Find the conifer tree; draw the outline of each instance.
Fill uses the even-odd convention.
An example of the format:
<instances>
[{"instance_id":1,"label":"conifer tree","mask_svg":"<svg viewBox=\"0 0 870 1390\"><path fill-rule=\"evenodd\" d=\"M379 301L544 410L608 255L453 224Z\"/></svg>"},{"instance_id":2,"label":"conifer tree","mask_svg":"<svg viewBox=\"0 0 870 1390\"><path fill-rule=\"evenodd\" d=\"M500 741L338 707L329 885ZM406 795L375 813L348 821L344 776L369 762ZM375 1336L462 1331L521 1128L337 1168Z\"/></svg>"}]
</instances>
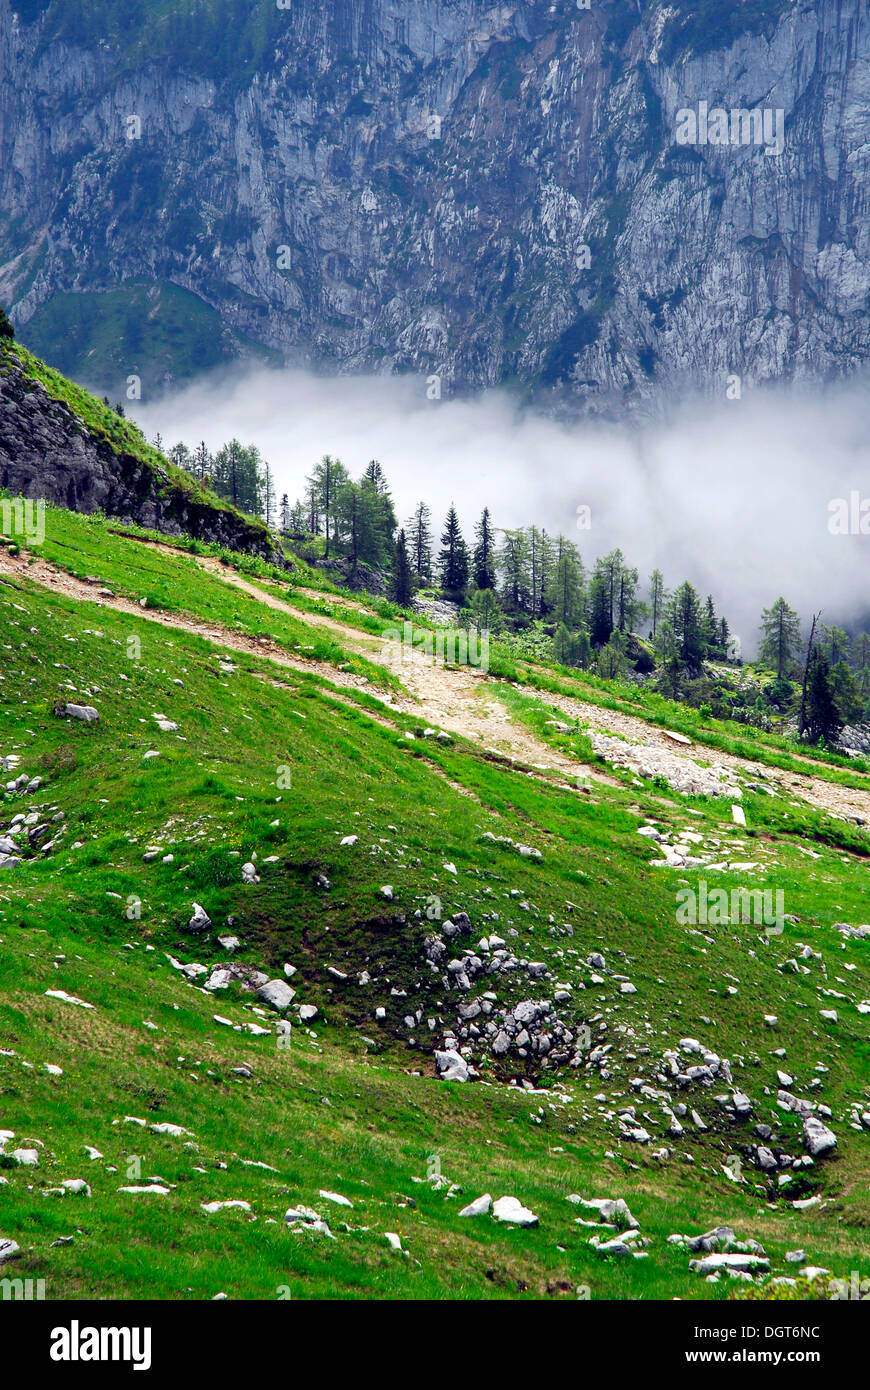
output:
<instances>
[{"instance_id":1,"label":"conifer tree","mask_svg":"<svg viewBox=\"0 0 870 1390\"><path fill-rule=\"evenodd\" d=\"M315 467L308 481L315 497L318 512L324 523L325 545L324 558L329 559L330 541L335 539L337 501L339 492L348 479L347 472L340 460L325 454Z\"/></svg>"},{"instance_id":2,"label":"conifer tree","mask_svg":"<svg viewBox=\"0 0 870 1390\"><path fill-rule=\"evenodd\" d=\"M779 680L787 679L793 672L801 642L800 619L781 596L772 604L771 608L762 612L761 623L762 639L759 649L759 661L774 670Z\"/></svg>"},{"instance_id":3,"label":"conifer tree","mask_svg":"<svg viewBox=\"0 0 870 1390\"><path fill-rule=\"evenodd\" d=\"M560 536L557 541L555 565L547 595L547 605L558 624L563 624L569 629L574 629L581 623L585 615L585 600L583 567L577 549L571 542Z\"/></svg>"},{"instance_id":4,"label":"conifer tree","mask_svg":"<svg viewBox=\"0 0 870 1390\"><path fill-rule=\"evenodd\" d=\"M406 536L409 547L411 565L418 581L422 584L430 584L432 577L432 541L431 514L426 504L421 501L416 507L413 515L406 524Z\"/></svg>"},{"instance_id":5,"label":"conifer tree","mask_svg":"<svg viewBox=\"0 0 870 1390\"><path fill-rule=\"evenodd\" d=\"M413 590L411 562L408 551L405 530L401 529L396 539L392 581L393 599L402 607L406 607L410 604Z\"/></svg>"},{"instance_id":6,"label":"conifer tree","mask_svg":"<svg viewBox=\"0 0 870 1390\"><path fill-rule=\"evenodd\" d=\"M808 682L806 726L810 739L815 742L823 740L830 742L836 740L843 722L837 708L830 682L830 667L826 657L818 646L811 657Z\"/></svg>"},{"instance_id":7,"label":"conifer tree","mask_svg":"<svg viewBox=\"0 0 870 1390\"><path fill-rule=\"evenodd\" d=\"M451 503L441 538L441 549L439 563L439 575L442 588L449 594L457 598L463 596L468 583L469 573L469 563L467 547L460 528L455 508Z\"/></svg>"},{"instance_id":8,"label":"conifer tree","mask_svg":"<svg viewBox=\"0 0 870 1390\"><path fill-rule=\"evenodd\" d=\"M655 640L659 623L665 610L665 606L668 596L665 589L663 575L658 568L652 570L650 577L649 596L650 615L652 624L650 636Z\"/></svg>"},{"instance_id":9,"label":"conifer tree","mask_svg":"<svg viewBox=\"0 0 870 1390\"><path fill-rule=\"evenodd\" d=\"M679 659L683 670L692 675L700 672L705 651L702 612L698 593L688 581L682 583L674 593L668 607L668 618L676 643Z\"/></svg>"},{"instance_id":10,"label":"conifer tree","mask_svg":"<svg viewBox=\"0 0 870 1390\"><path fill-rule=\"evenodd\" d=\"M522 530L506 531L502 534L502 542L498 557L498 564L501 583L501 592L503 604L507 612L514 614L529 611L531 586L527 537Z\"/></svg>"},{"instance_id":11,"label":"conifer tree","mask_svg":"<svg viewBox=\"0 0 870 1390\"><path fill-rule=\"evenodd\" d=\"M495 543L489 508L485 507L475 529L475 545L472 562L472 576L478 589L483 590L495 589L496 582Z\"/></svg>"}]
</instances>

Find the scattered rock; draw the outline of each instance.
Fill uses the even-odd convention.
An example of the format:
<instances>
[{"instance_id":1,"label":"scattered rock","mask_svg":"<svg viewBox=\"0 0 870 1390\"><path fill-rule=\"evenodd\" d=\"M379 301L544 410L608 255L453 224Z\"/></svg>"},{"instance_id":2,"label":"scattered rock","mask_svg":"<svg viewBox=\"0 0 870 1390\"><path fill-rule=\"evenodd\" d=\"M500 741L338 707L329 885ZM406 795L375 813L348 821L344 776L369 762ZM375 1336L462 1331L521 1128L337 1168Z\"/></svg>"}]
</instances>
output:
<instances>
[{"instance_id":1,"label":"scattered rock","mask_svg":"<svg viewBox=\"0 0 870 1390\"><path fill-rule=\"evenodd\" d=\"M816 1116L809 1116L804 1119L803 1128L806 1147L811 1157L817 1157L828 1152L836 1146L837 1142L836 1135L829 1129Z\"/></svg>"},{"instance_id":2,"label":"scattered rock","mask_svg":"<svg viewBox=\"0 0 870 1390\"><path fill-rule=\"evenodd\" d=\"M207 931L211 926L211 920L208 915L200 904L193 902L193 915L189 920L187 926L187 930L192 933L199 933Z\"/></svg>"},{"instance_id":3,"label":"scattered rock","mask_svg":"<svg viewBox=\"0 0 870 1390\"><path fill-rule=\"evenodd\" d=\"M487 1192L470 1203L459 1212L459 1217L475 1217L489 1214L492 1208L492 1196Z\"/></svg>"},{"instance_id":4,"label":"scattered rock","mask_svg":"<svg viewBox=\"0 0 870 1390\"><path fill-rule=\"evenodd\" d=\"M536 1227L539 1223L538 1217L523 1205L514 1196L504 1196L495 1201L492 1208L492 1214L499 1221L524 1227Z\"/></svg>"},{"instance_id":5,"label":"scattered rock","mask_svg":"<svg viewBox=\"0 0 870 1390\"><path fill-rule=\"evenodd\" d=\"M54 712L57 717L73 718L80 721L90 723L98 722L100 717L98 711L92 706L73 704L68 704L57 707Z\"/></svg>"},{"instance_id":6,"label":"scattered rock","mask_svg":"<svg viewBox=\"0 0 870 1390\"><path fill-rule=\"evenodd\" d=\"M721 1270L738 1272L750 1274L769 1271L770 1263L768 1258L749 1253L733 1252L734 1253L710 1254L699 1260L690 1260L689 1269L701 1275L714 1274Z\"/></svg>"},{"instance_id":7,"label":"scattered rock","mask_svg":"<svg viewBox=\"0 0 870 1390\"><path fill-rule=\"evenodd\" d=\"M285 980L273 979L260 986L256 995L265 1003L277 1011L282 1012L288 1008L294 999L296 991L289 986Z\"/></svg>"}]
</instances>

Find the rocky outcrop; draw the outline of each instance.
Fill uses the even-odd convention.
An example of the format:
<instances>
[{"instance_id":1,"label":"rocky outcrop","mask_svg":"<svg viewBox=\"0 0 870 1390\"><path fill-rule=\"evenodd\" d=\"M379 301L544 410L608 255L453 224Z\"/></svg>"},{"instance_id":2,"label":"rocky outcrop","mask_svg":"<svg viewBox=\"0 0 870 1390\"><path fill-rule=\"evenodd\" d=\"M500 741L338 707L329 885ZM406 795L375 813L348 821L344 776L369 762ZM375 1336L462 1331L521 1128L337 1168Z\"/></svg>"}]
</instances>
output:
<instances>
[{"instance_id":1,"label":"rocky outcrop","mask_svg":"<svg viewBox=\"0 0 870 1390\"><path fill-rule=\"evenodd\" d=\"M841 731L838 741L839 746L843 752L852 757L864 757L870 754L870 723L865 722L853 726L848 724Z\"/></svg>"},{"instance_id":2,"label":"rocky outcrop","mask_svg":"<svg viewBox=\"0 0 870 1390\"><path fill-rule=\"evenodd\" d=\"M446 394L510 380L601 414L633 408L651 414L673 393L697 390L720 399L772 380L832 379L856 370L870 355L870 249L866 212L870 164L870 16L861 0L771 0L764 6L667 4L640 7L621 0L548 4L482 0L301 0L263 12L259 45L226 6L211 42L204 30L175 37L132 11L108 34L69 0L40 13L0 2L0 292L21 327L59 292L97 291L131 281L180 286L216 309L225 328L279 351L287 361L345 370L414 373L424 390ZM701 105L768 112L783 135L775 153L760 144L677 143L678 112Z\"/></svg>"},{"instance_id":3,"label":"rocky outcrop","mask_svg":"<svg viewBox=\"0 0 870 1390\"><path fill-rule=\"evenodd\" d=\"M51 397L44 386L13 365L0 374L0 487L15 496L39 500L85 514L97 511L170 535L188 535L240 551L257 554L278 564L284 563L267 530L236 512L199 499L166 472L129 453L116 451L109 443L90 432L65 403Z\"/></svg>"}]
</instances>

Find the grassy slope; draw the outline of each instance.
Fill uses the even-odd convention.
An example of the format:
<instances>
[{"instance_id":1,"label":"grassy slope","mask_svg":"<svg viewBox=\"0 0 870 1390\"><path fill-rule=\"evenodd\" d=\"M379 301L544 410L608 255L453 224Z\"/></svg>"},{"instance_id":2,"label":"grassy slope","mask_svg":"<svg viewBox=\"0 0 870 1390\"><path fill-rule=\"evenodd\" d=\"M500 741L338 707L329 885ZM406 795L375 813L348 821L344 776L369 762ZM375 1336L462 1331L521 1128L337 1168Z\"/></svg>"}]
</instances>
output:
<instances>
[{"instance_id":1,"label":"grassy slope","mask_svg":"<svg viewBox=\"0 0 870 1390\"><path fill-rule=\"evenodd\" d=\"M852 760L828 750L801 747L799 754L795 744L778 735L763 733L732 722L702 717L697 709L665 699L655 691L552 665L536 665L507 656L495 639L491 645L490 674L528 689L566 695L606 709L622 712L649 723L682 732L706 748L725 751L797 775L811 773L840 785L866 789L870 784L866 775L867 759ZM161 581L160 603L174 609L187 608L186 584L169 588L164 581L170 573L165 564L154 565L143 553L132 567L123 536L137 535L165 543L165 537L144 530L51 509L51 523L44 555L56 564L81 577L94 574L132 598L140 596L142 580L155 574ZM401 627L403 618L411 616L416 631L429 626L424 616L407 613L382 598L363 596L368 613L359 612L360 595L337 588L290 553L295 570L289 574L254 557L237 555L217 547L188 540L178 551L217 556L241 569L247 578L269 593L277 592L304 617L306 613L325 615L363 632L375 635ZM322 591L319 598L298 592L299 587ZM256 615L258 605L249 603L246 611Z\"/></svg>"},{"instance_id":2,"label":"grassy slope","mask_svg":"<svg viewBox=\"0 0 870 1390\"><path fill-rule=\"evenodd\" d=\"M0 1039L14 1055L0 1055L0 1126L45 1142L39 1170L8 1170L0 1195L0 1230L25 1248L15 1273L46 1278L48 1298L90 1294L107 1297L303 1296L571 1296L582 1285L595 1297L714 1297L726 1292L699 1281L665 1236L726 1221L764 1243L782 1274L784 1251L799 1245L838 1276L858 1267L870 1212L864 1179L870 1137L845 1123L846 1104L868 1098L868 1020L821 989L869 997L868 942L844 942L831 923L862 920L866 870L855 857L814 844L819 860L806 859L770 819L748 857L769 857L756 883L785 888L786 910L802 919L766 945L750 926L697 932L675 924L676 875L648 868L648 847L636 833L639 811L725 836L723 806L683 802L651 787L601 790L590 798L511 770L464 746L398 745L408 718L368 714L366 696L335 699L318 679L274 669L281 689L253 676L269 664L234 656L235 674L223 673L210 643L28 587L0 586L2 748L47 780L37 798L66 812L68 831L54 855L0 873ZM433 1080L424 1021L422 1050L409 1046L402 1018L409 1008L450 1020L450 1001L422 968L418 947L427 927L409 917L435 893L447 912L466 908L480 934L483 912L499 911L499 932L518 931L517 953L545 961L575 988L576 1018L615 1046L609 1082L579 1071L547 1080L550 1096L519 1094L499 1085L450 1086ZM833 1109L839 1149L791 1193L822 1191L828 1204L801 1214L770 1193L755 1170L736 1188L720 1166L752 1136L721 1117L709 1091L685 1097L708 1118L709 1132L671 1142L655 1124L648 1149L620 1141L612 1110L637 1100L628 1079L654 1079L660 1052L688 1033L732 1059L735 1081L787 1135L796 1125L774 1110L778 1064L806 1083L827 1063L820 1098ZM207 996L170 967L164 952L205 962L225 957L214 936L198 941L181 932L194 900L204 903L217 929L233 914L244 960L279 973L285 959L298 965L299 1000L321 1008L312 1035L295 1026L291 1049L214 1024L213 1015L263 1022L240 991ZM100 556L152 600L232 624L256 622L246 598L173 558L116 537ZM624 1263L596 1258L564 1195L625 1196L652 1242L649 1259ZM458 1219L459 1201L422 1184L431 1154L465 1195L514 1193L542 1217L532 1233ZM297 1200L329 1215L336 1242L287 1232L281 1216ZM130 1154L142 1155L142 1172L177 1184L169 1199L122 1196ZM592 983L584 956L596 948L637 984L635 997ZM101 724L88 728L50 716L58 697L97 704ZM542 848L545 863L534 864L479 838L486 828ZM807 976L783 974L778 967L805 940L824 955ZM238 865L252 853L279 856L254 887L239 883ZM185 1125L193 1138L160 1136L122 1122L127 1115ZM93 1199L42 1195L61 1178L85 1176ZM200 1201L248 1199L259 1220L234 1211L206 1217ZM509 976L498 983L500 999L550 991ZM271 634L293 649L295 625L266 613ZM91 1012L45 997L46 988L63 989L96 1005ZM317 1194L322 1186L352 1198L353 1212L329 1208ZM142 862L152 841L175 855L172 864ZM410 1255L391 1255L383 1232L398 1231ZM155 711L179 721L178 734L156 732ZM32 798L8 797L3 828ZM771 807L746 797L750 826ZM315 866L331 878L329 895L312 887ZM330 964L354 973L339 986L325 971ZM387 909L377 890L393 882L397 903ZM141 661L126 656L131 635L142 638ZM279 767L292 769L292 788L277 788ZM124 916L129 899L141 899L141 920ZM818 1010L836 1005L840 1023L825 1023ZM105 1161L89 1163L83 1144L101 1148ZM673 1155L663 1164L650 1155L664 1141ZM374 976L366 990L352 982L363 967ZM277 1172L241 1165L242 1157L270 1163ZM774 1034L762 1026L768 1010L781 1020ZM345 833L360 835L352 850L337 847Z\"/></svg>"}]
</instances>

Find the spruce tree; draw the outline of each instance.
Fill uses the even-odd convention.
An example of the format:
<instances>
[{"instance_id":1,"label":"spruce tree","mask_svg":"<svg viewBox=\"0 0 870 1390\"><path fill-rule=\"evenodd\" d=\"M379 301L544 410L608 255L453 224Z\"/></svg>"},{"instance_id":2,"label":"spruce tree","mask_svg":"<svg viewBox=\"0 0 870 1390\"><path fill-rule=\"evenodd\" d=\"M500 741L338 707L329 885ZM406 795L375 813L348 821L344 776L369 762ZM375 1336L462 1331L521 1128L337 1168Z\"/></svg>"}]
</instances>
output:
<instances>
[{"instance_id":1,"label":"spruce tree","mask_svg":"<svg viewBox=\"0 0 870 1390\"><path fill-rule=\"evenodd\" d=\"M293 537L302 537L309 532L308 524L309 520L305 504L300 500L293 505L289 515L287 530Z\"/></svg>"},{"instance_id":2,"label":"spruce tree","mask_svg":"<svg viewBox=\"0 0 870 1390\"><path fill-rule=\"evenodd\" d=\"M718 648L718 621L712 596L708 594L705 601L702 622L706 656L712 656Z\"/></svg>"},{"instance_id":3,"label":"spruce tree","mask_svg":"<svg viewBox=\"0 0 870 1390\"><path fill-rule=\"evenodd\" d=\"M432 541L431 514L426 504L421 501L416 507L413 515L406 524L406 535L409 547L411 564L418 581L422 584L430 584L432 577Z\"/></svg>"},{"instance_id":4,"label":"spruce tree","mask_svg":"<svg viewBox=\"0 0 870 1390\"><path fill-rule=\"evenodd\" d=\"M582 621L585 615L585 600L583 566L575 546L564 538L558 537L555 564L547 595L547 606L558 624L564 624L570 629L576 628Z\"/></svg>"},{"instance_id":5,"label":"spruce tree","mask_svg":"<svg viewBox=\"0 0 870 1390\"><path fill-rule=\"evenodd\" d=\"M182 441L178 441L169 451L168 456L171 462L177 467L187 472L193 473L194 469L194 457L186 444Z\"/></svg>"},{"instance_id":6,"label":"spruce tree","mask_svg":"<svg viewBox=\"0 0 870 1390\"><path fill-rule=\"evenodd\" d=\"M261 509L267 525L271 527L276 519L276 498L273 474L269 463L264 461L262 465L261 476Z\"/></svg>"},{"instance_id":7,"label":"spruce tree","mask_svg":"<svg viewBox=\"0 0 870 1390\"><path fill-rule=\"evenodd\" d=\"M870 695L870 634L863 632L856 636L853 646L853 668L858 688L864 698Z\"/></svg>"},{"instance_id":8,"label":"spruce tree","mask_svg":"<svg viewBox=\"0 0 870 1390\"><path fill-rule=\"evenodd\" d=\"M489 510L487 506L483 511L480 519L475 528L476 541L472 562L472 575L475 584L479 590L495 589L496 582L495 543Z\"/></svg>"},{"instance_id":9,"label":"spruce tree","mask_svg":"<svg viewBox=\"0 0 870 1390\"><path fill-rule=\"evenodd\" d=\"M639 618L646 608L637 597L638 573L637 569L621 565L618 578L618 594L616 606L616 627L623 633L632 632Z\"/></svg>"},{"instance_id":10,"label":"spruce tree","mask_svg":"<svg viewBox=\"0 0 870 1390\"><path fill-rule=\"evenodd\" d=\"M439 575L442 588L457 600L464 596L469 577L469 563L467 547L463 538L454 506L451 504L445 523L441 539L441 549L439 563Z\"/></svg>"},{"instance_id":11,"label":"spruce tree","mask_svg":"<svg viewBox=\"0 0 870 1390\"><path fill-rule=\"evenodd\" d=\"M413 591L411 562L408 551L405 530L401 529L398 535L395 546L392 582L392 589L394 601L403 608L408 607L411 601Z\"/></svg>"},{"instance_id":12,"label":"spruce tree","mask_svg":"<svg viewBox=\"0 0 870 1390\"><path fill-rule=\"evenodd\" d=\"M827 658L832 669L842 662L849 662L852 644L849 636L844 630L836 626L830 626L822 625L822 634L819 645Z\"/></svg>"},{"instance_id":13,"label":"spruce tree","mask_svg":"<svg viewBox=\"0 0 870 1390\"><path fill-rule=\"evenodd\" d=\"M307 528L310 535L317 536L321 535L321 520L318 488L313 478L307 480L305 503L307 511Z\"/></svg>"},{"instance_id":14,"label":"spruce tree","mask_svg":"<svg viewBox=\"0 0 870 1390\"><path fill-rule=\"evenodd\" d=\"M502 627L502 614L498 598L494 589L477 589L472 596L470 606L474 624L480 631L497 632Z\"/></svg>"},{"instance_id":15,"label":"spruce tree","mask_svg":"<svg viewBox=\"0 0 870 1390\"><path fill-rule=\"evenodd\" d=\"M830 666L824 653L817 646L811 658L807 693L807 706L806 725L811 741L818 742L823 739L829 743L836 740L843 722L837 708L830 682Z\"/></svg>"},{"instance_id":16,"label":"spruce tree","mask_svg":"<svg viewBox=\"0 0 870 1390\"><path fill-rule=\"evenodd\" d=\"M201 440L194 452L194 473L200 479L211 473L213 462L212 457L204 441Z\"/></svg>"},{"instance_id":17,"label":"spruce tree","mask_svg":"<svg viewBox=\"0 0 870 1390\"><path fill-rule=\"evenodd\" d=\"M593 647L599 649L608 642L614 628L611 589L611 575L609 566L606 560L600 559L596 562L590 586L589 608L590 636Z\"/></svg>"}]
</instances>

